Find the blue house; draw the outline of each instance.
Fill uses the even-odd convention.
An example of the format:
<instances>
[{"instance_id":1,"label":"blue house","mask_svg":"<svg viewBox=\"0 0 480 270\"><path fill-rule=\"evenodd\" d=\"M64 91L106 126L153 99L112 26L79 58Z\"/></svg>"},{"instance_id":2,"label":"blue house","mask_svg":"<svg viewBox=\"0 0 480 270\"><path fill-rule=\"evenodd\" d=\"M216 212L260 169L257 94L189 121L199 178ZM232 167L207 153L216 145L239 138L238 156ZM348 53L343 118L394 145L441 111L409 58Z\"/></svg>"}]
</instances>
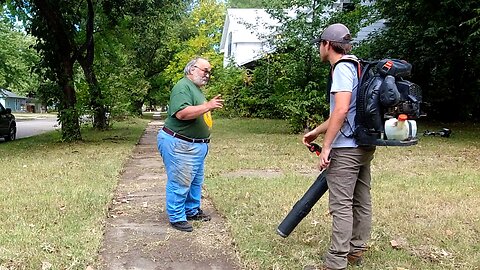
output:
<instances>
[{"instance_id":1,"label":"blue house","mask_svg":"<svg viewBox=\"0 0 480 270\"><path fill-rule=\"evenodd\" d=\"M9 108L14 112L25 112L26 110L27 97L20 96L8 90L1 88L0 89L0 102L5 108Z\"/></svg>"}]
</instances>

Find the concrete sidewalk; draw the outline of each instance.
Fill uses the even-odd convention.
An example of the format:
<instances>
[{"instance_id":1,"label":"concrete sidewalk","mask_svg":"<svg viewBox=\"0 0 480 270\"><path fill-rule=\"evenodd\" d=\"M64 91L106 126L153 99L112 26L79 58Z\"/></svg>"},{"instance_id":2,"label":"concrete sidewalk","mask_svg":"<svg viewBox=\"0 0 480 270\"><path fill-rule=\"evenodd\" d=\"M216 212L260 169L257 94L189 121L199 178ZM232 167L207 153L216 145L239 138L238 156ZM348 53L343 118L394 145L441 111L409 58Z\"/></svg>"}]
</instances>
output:
<instances>
[{"instance_id":1,"label":"concrete sidewalk","mask_svg":"<svg viewBox=\"0 0 480 270\"><path fill-rule=\"evenodd\" d=\"M134 269L156 270L161 269L195 270L220 269L241 269L239 262L235 254L233 245L223 220L215 211L207 197L202 200L202 208L212 215L212 220L208 222L193 222L194 231L190 233L183 232L173 229L169 224L165 211L165 192L166 176L161 158L156 148L156 135L164 122L155 120L150 122L131 156L125 164L106 222L104 241L100 254L98 268L115 270Z\"/></svg>"}]
</instances>

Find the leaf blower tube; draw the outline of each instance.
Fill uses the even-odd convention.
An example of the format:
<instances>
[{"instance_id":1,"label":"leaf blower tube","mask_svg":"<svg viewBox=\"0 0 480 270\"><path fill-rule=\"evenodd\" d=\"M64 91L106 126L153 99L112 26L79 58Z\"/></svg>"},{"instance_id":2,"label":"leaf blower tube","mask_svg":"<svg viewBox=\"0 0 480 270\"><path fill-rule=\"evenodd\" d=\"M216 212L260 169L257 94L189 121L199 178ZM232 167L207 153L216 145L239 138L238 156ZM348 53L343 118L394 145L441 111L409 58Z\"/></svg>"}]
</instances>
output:
<instances>
[{"instance_id":1,"label":"leaf blower tube","mask_svg":"<svg viewBox=\"0 0 480 270\"><path fill-rule=\"evenodd\" d=\"M326 177L326 170L324 170L317 178L311 186L299 201L294 205L292 209L280 224L277 229L277 233L284 238L288 237L290 233L291 233L304 217L308 215L312 208L320 198L324 195L328 188ZM309 150L319 155L321 151L321 147L313 142L309 147Z\"/></svg>"}]
</instances>

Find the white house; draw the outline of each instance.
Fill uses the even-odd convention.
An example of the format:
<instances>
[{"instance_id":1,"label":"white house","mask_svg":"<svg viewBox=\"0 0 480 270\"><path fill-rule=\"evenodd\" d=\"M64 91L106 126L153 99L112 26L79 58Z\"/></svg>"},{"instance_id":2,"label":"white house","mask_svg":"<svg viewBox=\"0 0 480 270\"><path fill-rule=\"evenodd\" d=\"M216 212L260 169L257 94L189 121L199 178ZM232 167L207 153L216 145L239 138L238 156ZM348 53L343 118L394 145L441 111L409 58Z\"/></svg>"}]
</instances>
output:
<instances>
[{"instance_id":1,"label":"white house","mask_svg":"<svg viewBox=\"0 0 480 270\"><path fill-rule=\"evenodd\" d=\"M267 36L273 33L274 26L278 26L280 22L269 15L266 9L228 9L225 20L220 47L220 51L224 53L224 58L223 65L226 66L231 63L237 66L243 66L261 58L266 54L276 51L275 48L268 43ZM357 42L364 40L371 33L384 27L385 20L380 20L369 26L362 28L358 33L354 41ZM345 8L350 4L350 0L337 0L332 9L341 9ZM287 13L292 17L296 15L293 10ZM371 1L366 1L366 4L371 4Z\"/></svg>"},{"instance_id":2,"label":"white house","mask_svg":"<svg viewBox=\"0 0 480 270\"><path fill-rule=\"evenodd\" d=\"M261 58L266 54L274 51L275 49L269 45L264 36L272 33L271 27L279 24L279 22L271 17L266 11L266 9L228 9L225 20L220 47L220 51L224 53L224 66L227 66L232 60L237 66L241 66Z\"/></svg>"}]
</instances>

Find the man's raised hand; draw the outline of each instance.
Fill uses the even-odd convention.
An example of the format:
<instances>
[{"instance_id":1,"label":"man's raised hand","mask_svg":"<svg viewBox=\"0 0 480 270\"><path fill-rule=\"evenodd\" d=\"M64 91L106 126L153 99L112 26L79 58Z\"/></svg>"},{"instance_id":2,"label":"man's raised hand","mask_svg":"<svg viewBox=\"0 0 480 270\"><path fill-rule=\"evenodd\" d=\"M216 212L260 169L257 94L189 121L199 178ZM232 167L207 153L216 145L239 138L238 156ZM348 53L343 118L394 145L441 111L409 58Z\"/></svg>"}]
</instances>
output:
<instances>
[{"instance_id":1,"label":"man's raised hand","mask_svg":"<svg viewBox=\"0 0 480 270\"><path fill-rule=\"evenodd\" d=\"M223 106L224 101L221 97L221 94L220 94L216 96L209 101L208 101L207 105L210 110L213 110L218 108L222 108Z\"/></svg>"}]
</instances>

